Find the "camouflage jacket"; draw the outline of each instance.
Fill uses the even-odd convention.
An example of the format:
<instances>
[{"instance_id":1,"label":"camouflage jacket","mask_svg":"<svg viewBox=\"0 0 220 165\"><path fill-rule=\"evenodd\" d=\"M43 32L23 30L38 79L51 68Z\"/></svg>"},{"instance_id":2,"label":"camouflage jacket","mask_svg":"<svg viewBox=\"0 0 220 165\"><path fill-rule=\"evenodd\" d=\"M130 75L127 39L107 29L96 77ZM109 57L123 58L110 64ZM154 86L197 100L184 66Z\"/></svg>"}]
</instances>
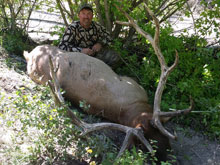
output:
<instances>
[{"instance_id":1,"label":"camouflage jacket","mask_svg":"<svg viewBox=\"0 0 220 165\"><path fill-rule=\"evenodd\" d=\"M112 41L112 40L109 34L104 27L99 24L95 22L92 22L91 26L90 24L90 28L86 29L81 26L79 21L74 21L66 30L58 46L60 49L72 52L79 52L83 49L81 48L92 48L93 45L97 43L101 43L103 46L110 45Z\"/></svg>"}]
</instances>

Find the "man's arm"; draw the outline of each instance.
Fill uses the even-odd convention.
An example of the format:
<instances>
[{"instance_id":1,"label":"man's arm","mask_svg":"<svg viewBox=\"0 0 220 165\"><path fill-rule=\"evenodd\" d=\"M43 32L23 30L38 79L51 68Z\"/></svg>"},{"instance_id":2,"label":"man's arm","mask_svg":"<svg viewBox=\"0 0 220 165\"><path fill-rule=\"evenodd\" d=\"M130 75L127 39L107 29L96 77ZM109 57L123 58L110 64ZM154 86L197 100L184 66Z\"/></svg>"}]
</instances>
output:
<instances>
[{"instance_id":1,"label":"man's arm","mask_svg":"<svg viewBox=\"0 0 220 165\"><path fill-rule=\"evenodd\" d=\"M102 44L98 43L96 43L92 48L93 52L99 52L102 48Z\"/></svg>"},{"instance_id":2,"label":"man's arm","mask_svg":"<svg viewBox=\"0 0 220 165\"><path fill-rule=\"evenodd\" d=\"M103 46L107 46L108 44L108 46L112 44L112 38L111 38L109 33L106 29L106 28L101 25L97 23L96 24L96 28L97 26L99 36L98 43L99 43Z\"/></svg>"}]
</instances>

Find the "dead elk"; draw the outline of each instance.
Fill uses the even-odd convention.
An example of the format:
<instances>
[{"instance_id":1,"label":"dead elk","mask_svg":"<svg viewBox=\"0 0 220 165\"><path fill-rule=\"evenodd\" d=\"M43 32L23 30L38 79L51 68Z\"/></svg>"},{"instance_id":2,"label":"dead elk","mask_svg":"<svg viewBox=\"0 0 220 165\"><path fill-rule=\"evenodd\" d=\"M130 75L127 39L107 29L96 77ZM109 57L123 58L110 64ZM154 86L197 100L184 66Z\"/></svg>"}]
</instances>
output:
<instances>
[{"instance_id":1,"label":"dead elk","mask_svg":"<svg viewBox=\"0 0 220 165\"><path fill-rule=\"evenodd\" d=\"M127 133L126 139L120 152L120 154L124 151L129 144L128 141L132 135L136 135L143 143L144 141L146 147L152 152L152 148L146 140L157 140L157 155L160 160L166 160L167 149L170 149L169 136L153 126L152 122L154 119L154 114L152 109L148 102L148 98L146 92L141 86L131 79L127 77L122 77L113 72L112 69L103 62L97 59L81 53L73 53L60 50L57 47L46 45L36 47L31 53L24 52L27 63L27 72L33 81L40 84L44 84L50 80L55 79L56 85L60 86L66 92L64 97L76 105L78 105L80 101L84 100L91 106L87 113L101 116L108 119L113 122L117 123L119 124L107 123L101 123L90 125L79 120L74 115L73 118L76 118L76 124L84 128L86 133L94 130L103 128L118 129ZM186 110L177 112L174 114L180 114L189 112L191 108ZM163 113L161 114L165 117L158 117L161 121L168 116ZM50 70L50 58L54 68ZM143 139L143 135L140 135L143 129L145 139Z\"/></svg>"}]
</instances>

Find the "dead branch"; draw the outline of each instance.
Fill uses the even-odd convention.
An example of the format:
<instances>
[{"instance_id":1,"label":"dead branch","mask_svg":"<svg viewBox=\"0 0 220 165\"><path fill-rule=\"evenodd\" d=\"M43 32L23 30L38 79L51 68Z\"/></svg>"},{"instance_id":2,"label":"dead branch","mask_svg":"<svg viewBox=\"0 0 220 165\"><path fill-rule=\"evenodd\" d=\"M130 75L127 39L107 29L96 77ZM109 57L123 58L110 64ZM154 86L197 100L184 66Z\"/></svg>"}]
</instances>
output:
<instances>
[{"instance_id":1,"label":"dead branch","mask_svg":"<svg viewBox=\"0 0 220 165\"><path fill-rule=\"evenodd\" d=\"M9 23L9 18L7 16L6 9L6 5L8 5L4 3L6 2L2 2L0 5L1 5L1 13L0 14L2 18L3 18L7 25L8 27Z\"/></svg>"},{"instance_id":2,"label":"dead branch","mask_svg":"<svg viewBox=\"0 0 220 165\"><path fill-rule=\"evenodd\" d=\"M127 12L131 12L144 1L142 0L140 0L136 1L138 0L133 0L131 3L131 4L128 10L127 11ZM118 37L120 32L122 28L122 26L121 25L116 23L115 27L112 33L112 37L113 36L112 38L116 38ZM113 15L112 19L114 17ZM116 18L117 20L117 15Z\"/></svg>"},{"instance_id":3,"label":"dead branch","mask_svg":"<svg viewBox=\"0 0 220 165\"><path fill-rule=\"evenodd\" d=\"M161 18L160 23L164 22L168 18L177 12L188 0L186 0L186 1L181 4L183 5L177 5L178 1L173 1L169 3L165 6L164 5L166 4L167 0L164 0L161 4L155 11L155 15L158 16L165 11L167 11L164 15L162 19Z\"/></svg>"},{"instance_id":4,"label":"dead branch","mask_svg":"<svg viewBox=\"0 0 220 165\"><path fill-rule=\"evenodd\" d=\"M121 131L127 134L124 140L121 148L119 152L117 157L120 157L125 150L127 149L130 144L130 140L131 140L133 136L135 136L142 142L152 155L154 154L153 151L153 149L147 140L145 139L142 128L134 128L126 126L120 124L112 123L101 123L89 124L85 122L80 120L71 110L65 103L63 96L61 94L60 90L60 86L54 70L54 68L51 55L50 57L49 55L50 72L52 80L48 82L51 89L53 95L55 99L55 104L56 102L58 106L63 106L67 111L68 115L72 120L73 124L81 128L82 132L81 135L83 136L89 133L103 129L112 129Z\"/></svg>"},{"instance_id":5,"label":"dead branch","mask_svg":"<svg viewBox=\"0 0 220 165\"><path fill-rule=\"evenodd\" d=\"M73 21L74 19L74 15L73 6L74 6L71 0L67 0L69 7L69 8L71 15L70 16Z\"/></svg>"},{"instance_id":6,"label":"dead branch","mask_svg":"<svg viewBox=\"0 0 220 165\"><path fill-rule=\"evenodd\" d=\"M15 17L16 19L18 15L22 9L24 5L25 0L22 0L21 5L19 6L17 11L15 15Z\"/></svg>"},{"instance_id":7,"label":"dead branch","mask_svg":"<svg viewBox=\"0 0 220 165\"><path fill-rule=\"evenodd\" d=\"M28 13L27 20L23 28L24 29L26 29L29 23L31 15L34 9L37 2L37 0L34 0L34 1L31 8L30 8Z\"/></svg>"},{"instance_id":8,"label":"dead branch","mask_svg":"<svg viewBox=\"0 0 220 165\"><path fill-rule=\"evenodd\" d=\"M70 12L71 11L68 11L63 3L61 2L60 4L63 11L64 12L68 15L66 16L69 16L73 21L73 18Z\"/></svg>"},{"instance_id":9,"label":"dead branch","mask_svg":"<svg viewBox=\"0 0 220 165\"><path fill-rule=\"evenodd\" d=\"M132 26L132 24L128 22L116 21L115 22L115 23L126 26Z\"/></svg>"}]
</instances>

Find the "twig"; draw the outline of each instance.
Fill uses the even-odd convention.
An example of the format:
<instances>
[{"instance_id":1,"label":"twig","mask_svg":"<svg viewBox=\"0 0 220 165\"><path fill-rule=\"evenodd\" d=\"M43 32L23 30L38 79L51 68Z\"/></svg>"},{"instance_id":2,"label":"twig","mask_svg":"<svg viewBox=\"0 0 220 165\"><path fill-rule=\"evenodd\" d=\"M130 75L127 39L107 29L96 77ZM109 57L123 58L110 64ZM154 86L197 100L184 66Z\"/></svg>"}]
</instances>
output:
<instances>
[{"instance_id":1,"label":"twig","mask_svg":"<svg viewBox=\"0 0 220 165\"><path fill-rule=\"evenodd\" d=\"M200 159L200 162L202 162L202 159L200 155L192 148L191 147L191 151Z\"/></svg>"}]
</instances>

